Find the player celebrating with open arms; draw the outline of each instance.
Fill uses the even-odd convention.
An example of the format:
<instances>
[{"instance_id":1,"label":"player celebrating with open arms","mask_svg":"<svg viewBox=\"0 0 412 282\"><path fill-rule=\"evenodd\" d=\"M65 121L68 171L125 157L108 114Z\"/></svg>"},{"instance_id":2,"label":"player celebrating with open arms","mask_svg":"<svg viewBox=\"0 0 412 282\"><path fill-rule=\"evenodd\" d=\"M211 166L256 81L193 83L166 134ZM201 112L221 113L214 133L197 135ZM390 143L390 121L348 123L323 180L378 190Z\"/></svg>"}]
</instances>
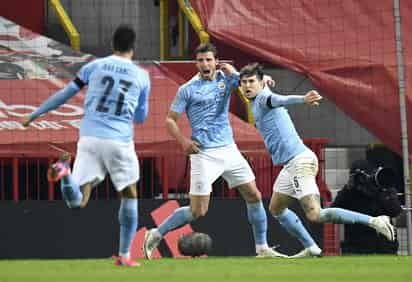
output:
<instances>
[{"instance_id":1,"label":"player celebrating with open arms","mask_svg":"<svg viewBox=\"0 0 412 282\"><path fill-rule=\"evenodd\" d=\"M291 258L320 256L322 252L294 212L288 209L288 205L293 198L297 199L305 212L306 218L313 222L326 223L339 223L350 224L357 223L370 226L390 240L394 240L395 236L393 227L386 216L372 217L367 215L338 208L321 208L320 203L319 191L316 182L316 177L318 170L318 160L316 156L309 148L305 146L295 129L293 122L284 106L295 104L317 105L322 98L314 89L303 95L292 95L284 96L273 93L268 87L264 87L262 68L258 63L246 65L240 72L240 82L242 90L247 98L251 100L251 107L257 127L263 137L265 145L271 155L274 165L284 165L273 186L273 193L269 208L271 213L288 232L299 240L305 248Z\"/></svg>"},{"instance_id":2,"label":"player celebrating with open arms","mask_svg":"<svg viewBox=\"0 0 412 282\"><path fill-rule=\"evenodd\" d=\"M166 233L193 221L207 213L212 189L212 183L221 175L228 183L230 189L236 188L246 201L248 218L252 228L258 257L285 257L267 246L267 216L262 203L261 194L256 186L255 177L247 161L241 154L234 141L228 113L230 96L234 88L239 87L239 76L230 64L221 64L221 70L216 69L218 63L216 47L209 43L199 45L194 53L198 74L180 87L172 104L166 120L166 125L169 132L180 144L185 152L190 156L191 167L190 190L190 206L180 207L159 226L146 232L143 249L146 258L150 259L153 251ZM182 135L177 122L183 112L187 114L192 130L191 138Z\"/></svg>"}]
</instances>

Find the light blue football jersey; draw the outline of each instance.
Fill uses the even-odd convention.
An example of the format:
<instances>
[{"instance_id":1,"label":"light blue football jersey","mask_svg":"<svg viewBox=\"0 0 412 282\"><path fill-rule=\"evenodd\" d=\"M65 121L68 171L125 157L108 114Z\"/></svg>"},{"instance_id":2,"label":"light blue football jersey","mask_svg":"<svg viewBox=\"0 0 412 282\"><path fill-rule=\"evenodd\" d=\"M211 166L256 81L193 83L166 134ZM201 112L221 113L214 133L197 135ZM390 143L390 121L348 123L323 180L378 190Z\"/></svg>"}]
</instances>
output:
<instances>
[{"instance_id":1,"label":"light blue football jersey","mask_svg":"<svg viewBox=\"0 0 412 282\"><path fill-rule=\"evenodd\" d=\"M229 109L230 96L234 88L239 85L239 77L238 72L227 77L222 71L218 70L215 79L211 81L201 79L198 75L180 87L174 100L171 105L171 111L179 113L186 112L192 129L192 139L200 143L200 148L211 148L225 146L234 143L232 129L230 125L228 113Z\"/></svg>"},{"instance_id":2,"label":"light blue football jersey","mask_svg":"<svg viewBox=\"0 0 412 282\"><path fill-rule=\"evenodd\" d=\"M106 139L116 140L122 142L130 142L133 138L133 120L140 122L147 116L148 108L148 99L150 91L150 80L147 72L129 60L115 55L112 55L107 57L95 60L82 67L78 74L78 78L88 86L84 102L84 109L85 113L80 128L80 136L91 136Z\"/></svg>"},{"instance_id":3,"label":"light blue football jersey","mask_svg":"<svg viewBox=\"0 0 412 282\"><path fill-rule=\"evenodd\" d=\"M256 125L264 140L265 145L271 155L274 165L284 164L307 149L302 140L299 136L285 106L291 104L304 103L303 96L295 95L284 96L273 93L267 86L251 101L251 109L253 113ZM268 104L268 99L270 99L271 108Z\"/></svg>"}]
</instances>

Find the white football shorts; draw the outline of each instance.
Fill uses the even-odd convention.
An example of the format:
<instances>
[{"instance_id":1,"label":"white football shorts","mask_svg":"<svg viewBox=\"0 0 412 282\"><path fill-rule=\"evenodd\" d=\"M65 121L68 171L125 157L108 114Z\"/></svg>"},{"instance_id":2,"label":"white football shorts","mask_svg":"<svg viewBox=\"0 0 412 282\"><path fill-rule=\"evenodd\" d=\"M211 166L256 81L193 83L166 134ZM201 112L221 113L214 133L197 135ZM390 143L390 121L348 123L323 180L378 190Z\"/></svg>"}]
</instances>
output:
<instances>
[{"instance_id":1,"label":"white football shorts","mask_svg":"<svg viewBox=\"0 0 412 282\"><path fill-rule=\"evenodd\" d=\"M295 157L286 164L284 166L280 172L274 184L273 189L274 192L285 194L294 198L299 199L310 194L315 194L319 195L319 190L316 181L316 177L318 170L318 160L316 155L311 150L307 149Z\"/></svg>"},{"instance_id":2,"label":"white football shorts","mask_svg":"<svg viewBox=\"0 0 412 282\"><path fill-rule=\"evenodd\" d=\"M237 186L254 181L255 177L253 172L245 158L242 155L235 144L231 144L226 146L201 150L199 153L190 155L191 166L190 193L192 195L209 195L212 190L212 184L220 175L227 181L229 188L237 187Z\"/></svg>"},{"instance_id":3,"label":"white football shorts","mask_svg":"<svg viewBox=\"0 0 412 282\"><path fill-rule=\"evenodd\" d=\"M136 183L139 179L139 165L133 142L128 143L124 143L112 140L86 136L79 138L77 146L77 154L74 162L73 173L73 177L82 185L91 182L94 187L103 180L108 172L116 190L120 191L132 184Z\"/></svg>"}]
</instances>

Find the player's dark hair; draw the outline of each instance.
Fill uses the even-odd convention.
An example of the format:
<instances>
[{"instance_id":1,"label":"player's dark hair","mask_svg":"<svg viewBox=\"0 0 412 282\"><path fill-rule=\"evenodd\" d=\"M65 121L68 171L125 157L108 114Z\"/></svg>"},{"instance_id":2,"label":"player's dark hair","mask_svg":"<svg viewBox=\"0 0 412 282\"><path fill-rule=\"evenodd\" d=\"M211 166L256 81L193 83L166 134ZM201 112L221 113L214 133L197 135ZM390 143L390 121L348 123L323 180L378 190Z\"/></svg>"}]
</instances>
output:
<instances>
[{"instance_id":1,"label":"player's dark hair","mask_svg":"<svg viewBox=\"0 0 412 282\"><path fill-rule=\"evenodd\" d=\"M217 58L217 49L212 43L208 42L207 43L203 43L198 46L194 51L194 56L196 59L197 54L201 53L212 52L215 58Z\"/></svg>"},{"instance_id":2,"label":"player's dark hair","mask_svg":"<svg viewBox=\"0 0 412 282\"><path fill-rule=\"evenodd\" d=\"M131 26L126 24L121 24L123 25L118 26L113 35L112 42L112 44L114 51L123 52L127 52L134 49L135 39L136 41L136 34L134 30Z\"/></svg>"},{"instance_id":3,"label":"player's dark hair","mask_svg":"<svg viewBox=\"0 0 412 282\"><path fill-rule=\"evenodd\" d=\"M264 75L263 68L263 66L258 63L252 63L243 67L240 71L240 79L243 77L248 77L256 75L256 76L258 80L262 80Z\"/></svg>"}]
</instances>

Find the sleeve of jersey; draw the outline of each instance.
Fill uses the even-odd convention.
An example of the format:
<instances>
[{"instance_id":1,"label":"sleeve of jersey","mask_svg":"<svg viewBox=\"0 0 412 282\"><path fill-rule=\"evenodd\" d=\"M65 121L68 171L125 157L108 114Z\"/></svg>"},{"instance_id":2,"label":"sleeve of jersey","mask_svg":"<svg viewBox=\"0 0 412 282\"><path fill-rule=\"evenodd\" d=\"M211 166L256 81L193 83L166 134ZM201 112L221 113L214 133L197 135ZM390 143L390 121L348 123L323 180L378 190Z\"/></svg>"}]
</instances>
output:
<instances>
[{"instance_id":1,"label":"sleeve of jersey","mask_svg":"<svg viewBox=\"0 0 412 282\"><path fill-rule=\"evenodd\" d=\"M226 78L228 83L229 83L232 89L235 88L239 87L240 82L240 78L239 71L238 73L237 71L233 73Z\"/></svg>"},{"instance_id":2,"label":"sleeve of jersey","mask_svg":"<svg viewBox=\"0 0 412 282\"><path fill-rule=\"evenodd\" d=\"M184 88L180 87L174 99L171 104L170 110L177 113L181 113L185 111L187 103L187 92L186 88Z\"/></svg>"},{"instance_id":3,"label":"sleeve of jersey","mask_svg":"<svg viewBox=\"0 0 412 282\"><path fill-rule=\"evenodd\" d=\"M41 104L39 108L31 114L32 121L38 117L43 114L55 109L66 102L69 99L75 95L81 88L76 81L77 79L74 81L72 81L66 86L51 96L45 101Z\"/></svg>"},{"instance_id":4,"label":"sleeve of jersey","mask_svg":"<svg viewBox=\"0 0 412 282\"><path fill-rule=\"evenodd\" d=\"M285 96L272 93L272 94L268 96L267 101L267 107L272 108L294 104L300 104L304 103L304 96L298 95L291 95Z\"/></svg>"},{"instance_id":5,"label":"sleeve of jersey","mask_svg":"<svg viewBox=\"0 0 412 282\"><path fill-rule=\"evenodd\" d=\"M149 99L150 91L151 87L149 78L148 80L147 78L147 83L140 96L139 97L138 107L136 109L134 115L134 122L139 123L143 123L146 119L148 115L149 109Z\"/></svg>"},{"instance_id":6,"label":"sleeve of jersey","mask_svg":"<svg viewBox=\"0 0 412 282\"><path fill-rule=\"evenodd\" d=\"M93 61L88 63L81 68L77 74L77 76L80 80L86 84L88 84L90 75L93 71L97 65L97 60L95 60Z\"/></svg>"}]
</instances>

